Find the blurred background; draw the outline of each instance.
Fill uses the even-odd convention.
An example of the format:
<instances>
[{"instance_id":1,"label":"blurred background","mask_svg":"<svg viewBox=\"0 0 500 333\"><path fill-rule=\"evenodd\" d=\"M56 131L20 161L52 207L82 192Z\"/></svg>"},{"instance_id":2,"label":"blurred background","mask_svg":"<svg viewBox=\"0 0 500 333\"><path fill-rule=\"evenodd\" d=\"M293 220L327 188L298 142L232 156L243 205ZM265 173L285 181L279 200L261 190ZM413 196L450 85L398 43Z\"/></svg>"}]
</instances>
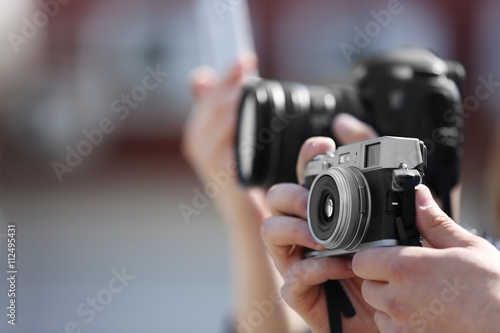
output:
<instances>
[{"instance_id":1,"label":"blurred background","mask_svg":"<svg viewBox=\"0 0 500 333\"><path fill-rule=\"evenodd\" d=\"M186 224L180 213L179 204L192 204L194 188L201 188L179 151L182 127L192 103L187 83L188 71L204 62L222 71L237 52L254 44L262 77L313 83L348 83L350 67L339 45L343 42L353 44L356 27L364 28L373 18L369 12L388 8L388 1L319 0L306 2L297 0L255 0L248 2L252 37L246 30L245 1L117 0L84 1L72 0L20 0L0 4L0 189L2 268L6 261L5 251L6 224L17 224L18 306L16 327L7 325L4 313L0 322L1 332L63 332L68 323L75 322L83 332L220 332L231 312L227 242L223 227L211 206ZM479 76L500 82L500 23L498 16L500 2L492 0L470 1L399 1L403 9L354 59L403 45L428 46L445 59L459 60L467 69L466 96L474 96ZM495 92L467 117L462 168L463 184L461 222L500 237L494 213L497 205L494 199L497 145L493 142L500 117L500 92ZM111 278L123 270L134 278L93 317L80 315L77 308L90 297L103 296ZM86 146L80 143L97 128L107 129L93 138L97 144ZM0 298L5 306L8 286L2 277ZM74 157L73 149L81 149L87 156ZM223 37L234 35L243 39L233 40ZM144 77L151 77L145 91ZM64 166L69 154L72 166ZM135 97L127 102L127 93Z\"/></svg>"}]
</instances>

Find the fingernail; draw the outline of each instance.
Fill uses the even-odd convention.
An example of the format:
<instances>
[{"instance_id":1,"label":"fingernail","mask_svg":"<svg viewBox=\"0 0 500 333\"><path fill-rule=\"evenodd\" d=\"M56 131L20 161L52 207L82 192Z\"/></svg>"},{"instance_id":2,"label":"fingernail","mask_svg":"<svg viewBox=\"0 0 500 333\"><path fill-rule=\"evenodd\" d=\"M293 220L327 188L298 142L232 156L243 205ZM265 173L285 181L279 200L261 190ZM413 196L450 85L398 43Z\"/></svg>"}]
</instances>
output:
<instances>
[{"instance_id":1,"label":"fingernail","mask_svg":"<svg viewBox=\"0 0 500 333\"><path fill-rule=\"evenodd\" d=\"M351 259L347 259L346 261L346 265L349 270L352 270L352 261Z\"/></svg>"},{"instance_id":2,"label":"fingernail","mask_svg":"<svg viewBox=\"0 0 500 333\"><path fill-rule=\"evenodd\" d=\"M436 205L436 203L432 196L431 192L430 191L427 187L421 185L416 194L416 201L417 205L423 208L434 205Z\"/></svg>"},{"instance_id":3,"label":"fingernail","mask_svg":"<svg viewBox=\"0 0 500 333\"><path fill-rule=\"evenodd\" d=\"M334 153L336 149L336 145L332 138L325 138L327 139L323 142L324 141L319 142L315 142L315 148L318 147L322 147L325 152L328 154L332 154ZM325 144L329 147L324 147L323 144ZM322 149L318 149L318 150L322 150Z\"/></svg>"},{"instance_id":4,"label":"fingernail","mask_svg":"<svg viewBox=\"0 0 500 333\"><path fill-rule=\"evenodd\" d=\"M315 241L313 240L312 240L309 245L309 249L310 248L317 251L323 251L326 249Z\"/></svg>"}]
</instances>

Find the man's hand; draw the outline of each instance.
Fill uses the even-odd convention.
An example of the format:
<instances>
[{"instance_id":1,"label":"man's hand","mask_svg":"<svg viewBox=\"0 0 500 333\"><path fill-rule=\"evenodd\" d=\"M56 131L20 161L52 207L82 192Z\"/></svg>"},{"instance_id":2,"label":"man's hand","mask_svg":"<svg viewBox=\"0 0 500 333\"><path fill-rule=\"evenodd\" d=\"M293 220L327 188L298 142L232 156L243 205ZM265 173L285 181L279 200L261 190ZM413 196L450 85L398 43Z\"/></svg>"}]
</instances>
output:
<instances>
[{"instance_id":1,"label":"man's hand","mask_svg":"<svg viewBox=\"0 0 500 333\"><path fill-rule=\"evenodd\" d=\"M465 231L452 220L438 207L427 187L421 186L416 195L417 226L422 236L432 248L402 247L373 248L360 251L354 257L352 265L355 274L365 280L362 286L362 294L367 303L376 308L375 321L380 332L499 332L498 312L500 314L500 252L486 241Z\"/></svg>"},{"instance_id":2,"label":"man's hand","mask_svg":"<svg viewBox=\"0 0 500 333\"><path fill-rule=\"evenodd\" d=\"M285 300L307 323L313 332L330 332L325 291L322 284L328 280L337 280L342 279L342 284L357 312L356 316L348 319L343 318L343 328L345 332L377 332L373 319L374 309L363 300L360 292L361 280L355 277L350 267L350 260L342 258L326 258L304 259L304 249L325 250L314 241L311 235L307 224L306 217L308 190L297 184L279 184L271 188L267 198L269 207L273 216L264 221L261 231L264 241L279 271L285 280L282 290L282 294ZM333 129L337 137L344 143L369 139L376 136L374 131L367 125L348 115L338 115L333 124ZM303 182L302 174L307 163L316 155L335 151L335 144L331 138L318 138L307 139L300 152L297 167L297 174L299 181Z\"/></svg>"}]
</instances>

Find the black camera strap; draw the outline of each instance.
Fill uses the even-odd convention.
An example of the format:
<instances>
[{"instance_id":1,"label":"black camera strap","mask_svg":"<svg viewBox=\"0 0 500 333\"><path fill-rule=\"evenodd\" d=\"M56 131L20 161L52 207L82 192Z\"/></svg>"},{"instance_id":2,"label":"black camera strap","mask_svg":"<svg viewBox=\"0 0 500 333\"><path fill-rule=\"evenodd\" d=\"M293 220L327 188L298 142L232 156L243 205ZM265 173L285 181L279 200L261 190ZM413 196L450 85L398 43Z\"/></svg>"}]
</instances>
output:
<instances>
[{"instance_id":1,"label":"black camera strap","mask_svg":"<svg viewBox=\"0 0 500 333\"><path fill-rule=\"evenodd\" d=\"M415 187L419 184L420 180L412 176L409 175L401 179L403 190L401 204L402 204L401 211L401 216L396 218L396 224L400 240L401 240L401 245L408 245L417 246L421 245L420 236L415 221L416 216L415 199Z\"/></svg>"},{"instance_id":2,"label":"black camera strap","mask_svg":"<svg viewBox=\"0 0 500 333\"><path fill-rule=\"evenodd\" d=\"M453 187L458 181L459 176L459 172L458 168L459 164L458 160L454 160L456 161L451 162L446 165L441 166L440 171L440 175L438 183L440 194L442 200L443 210L446 214L452 218L451 203L451 191Z\"/></svg>"},{"instance_id":3,"label":"black camera strap","mask_svg":"<svg viewBox=\"0 0 500 333\"><path fill-rule=\"evenodd\" d=\"M354 316L356 312L348 296L342 286L339 280L329 280L324 283L326 295L328 315L330 328L330 333L342 333L342 312L346 318L350 318Z\"/></svg>"},{"instance_id":4,"label":"black camera strap","mask_svg":"<svg viewBox=\"0 0 500 333\"><path fill-rule=\"evenodd\" d=\"M401 178L403 190L401 196L401 214L396 219L396 224L399 235L401 241L401 245L408 245L417 246L421 245L420 235L416 227L415 220L416 215L415 200L415 187L420 183L420 178L409 175ZM338 280L329 280L324 284L325 288L330 328L330 333L342 333L342 313L347 319L355 316L356 312L347 294Z\"/></svg>"}]
</instances>

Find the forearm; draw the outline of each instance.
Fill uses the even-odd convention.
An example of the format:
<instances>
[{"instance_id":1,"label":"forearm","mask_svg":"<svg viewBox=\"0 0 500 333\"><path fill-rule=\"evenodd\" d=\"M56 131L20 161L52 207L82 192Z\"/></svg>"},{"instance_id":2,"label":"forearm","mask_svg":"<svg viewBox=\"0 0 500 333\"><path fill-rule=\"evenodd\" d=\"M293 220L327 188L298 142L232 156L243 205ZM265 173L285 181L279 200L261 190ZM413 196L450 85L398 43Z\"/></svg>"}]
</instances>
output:
<instances>
[{"instance_id":1,"label":"forearm","mask_svg":"<svg viewBox=\"0 0 500 333\"><path fill-rule=\"evenodd\" d=\"M285 308L285 304L281 297L280 290L281 283L274 272L274 267L260 239L251 235L251 231L240 235L230 234L230 248L231 258L234 305L234 314L237 326L243 325L249 325L253 332L290 332L291 328Z\"/></svg>"},{"instance_id":2,"label":"forearm","mask_svg":"<svg viewBox=\"0 0 500 333\"><path fill-rule=\"evenodd\" d=\"M265 196L237 189L222 194L220 199L215 201L219 210L227 222L227 231L229 239L229 248L232 271L232 279L234 303L233 313L236 327L247 327L255 332L294 332L305 329L294 316L296 316L283 300L280 291L282 282L260 237L260 229L261 223L268 214L264 200ZM231 196L230 200L223 196Z\"/></svg>"}]
</instances>

